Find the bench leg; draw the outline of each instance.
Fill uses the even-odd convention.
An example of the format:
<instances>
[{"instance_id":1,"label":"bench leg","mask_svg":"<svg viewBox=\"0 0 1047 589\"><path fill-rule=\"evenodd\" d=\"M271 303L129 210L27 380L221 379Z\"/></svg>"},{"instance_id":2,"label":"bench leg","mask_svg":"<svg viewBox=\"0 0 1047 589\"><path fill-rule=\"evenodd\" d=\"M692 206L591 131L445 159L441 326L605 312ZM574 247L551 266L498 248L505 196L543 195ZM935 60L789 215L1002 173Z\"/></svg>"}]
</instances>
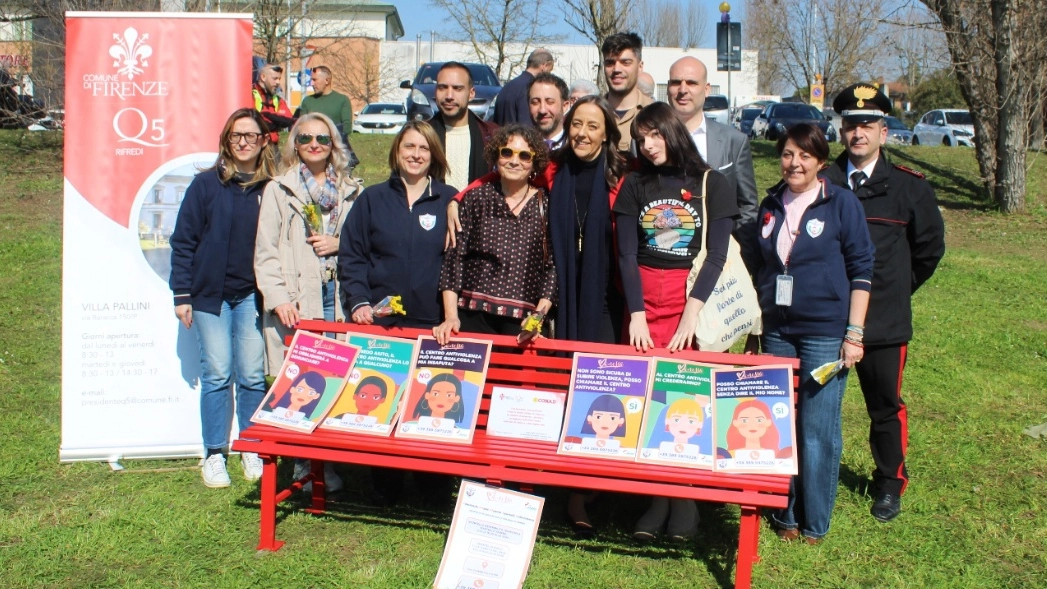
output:
<instances>
[{"instance_id":1,"label":"bench leg","mask_svg":"<svg viewBox=\"0 0 1047 589\"><path fill-rule=\"evenodd\" d=\"M311 506L304 511L314 515L323 515L326 511L326 483L324 475L324 461L318 460L311 460L311 471L313 476L312 487Z\"/></svg>"},{"instance_id":2,"label":"bench leg","mask_svg":"<svg viewBox=\"0 0 1047 589\"><path fill-rule=\"evenodd\" d=\"M284 543L275 539L277 492L277 465L275 456L262 455L263 469L261 480L260 534L260 539L257 550L277 551Z\"/></svg>"},{"instance_id":3,"label":"bench leg","mask_svg":"<svg viewBox=\"0 0 1047 589\"><path fill-rule=\"evenodd\" d=\"M761 561L758 551L760 536L760 508L749 505L741 505L741 528L738 532L738 560L734 572L735 580L734 585L735 589L750 589L753 583L753 565Z\"/></svg>"},{"instance_id":4,"label":"bench leg","mask_svg":"<svg viewBox=\"0 0 1047 589\"><path fill-rule=\"evenodd\" d=\"M736 589L751 589L752 567L754 563L759 562L758 549L758 539L760 522L759 515L759 508L742 505L741 509L739 543L736 566Z\"/></svg>"}]
</instances>

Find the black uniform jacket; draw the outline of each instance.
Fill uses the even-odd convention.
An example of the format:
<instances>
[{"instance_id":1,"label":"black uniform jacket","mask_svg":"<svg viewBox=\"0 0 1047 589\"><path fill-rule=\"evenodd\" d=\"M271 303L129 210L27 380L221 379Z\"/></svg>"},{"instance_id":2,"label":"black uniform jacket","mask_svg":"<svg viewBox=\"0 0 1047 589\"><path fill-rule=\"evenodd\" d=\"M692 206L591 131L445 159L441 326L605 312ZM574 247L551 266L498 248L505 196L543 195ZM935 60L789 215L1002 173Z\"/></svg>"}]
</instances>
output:
<instances>
[{"instance_id":1,"label":"black uniform jacket","mask_svg":"<svg viewBox=\"0 0 1047 589\"><path fill-rule=\"evenodd\" d=\"M912 337L911 296L934 272L945 251L943 219L937 205L933 189L921 173L890 163L882 149L871 177L855 191L864 208L871 237L876 249L871 295L864 333L864 343L869 346L907 343ZM845 151L823 173L835 184L849 188L847 176L847 155Z\"/></svg>"}]
</instances>

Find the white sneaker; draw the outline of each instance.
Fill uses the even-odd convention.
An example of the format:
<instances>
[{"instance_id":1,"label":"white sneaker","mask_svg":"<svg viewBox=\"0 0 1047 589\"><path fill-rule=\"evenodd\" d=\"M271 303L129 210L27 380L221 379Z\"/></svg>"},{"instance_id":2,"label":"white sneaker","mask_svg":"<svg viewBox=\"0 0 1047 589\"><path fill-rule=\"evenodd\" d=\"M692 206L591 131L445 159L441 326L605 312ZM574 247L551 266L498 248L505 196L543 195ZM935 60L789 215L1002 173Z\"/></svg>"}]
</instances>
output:
<instances>
[{"instance_id":1,"label":"white sneaker","mask_svg":"<svg viewBox=\"0 0 1047 589\"><path fill-rule=\"evenodd\" d=\"M220 453L209 456L203 463L202 470L202 476L205 486L212 488L220 488L229 487L231 483L226 467L226 458Z\"/></svg>"},{"instance_id":2,"label":"white sneaker","mask_svg":"<svg viewBox=\"0 0 1047 589\"><path fill-rule=\"evenodd\" d=\"M254 481L258 480L262 477L263 467L263 462L257 453L243 452L240 456L244 476L247 481Z\"/></svg>"},{"instance_id":3,"label":"white sneaker","mask_svg":"<svg viewBox=\"0 0 1047 589\"><path fill-rule=\"evenodd\" d=\"M334 471L332 463L326 461L324 469L324 475L327 493L333 493L339 491L344 487L343 479ZM299 480L305 477L310 471L312 463L308 460L296 460L293 476L294 480ZM310 481L303 486L302 490L307 493L311 493L312 489L312 482Z\"/></svg>"}]
</instances>

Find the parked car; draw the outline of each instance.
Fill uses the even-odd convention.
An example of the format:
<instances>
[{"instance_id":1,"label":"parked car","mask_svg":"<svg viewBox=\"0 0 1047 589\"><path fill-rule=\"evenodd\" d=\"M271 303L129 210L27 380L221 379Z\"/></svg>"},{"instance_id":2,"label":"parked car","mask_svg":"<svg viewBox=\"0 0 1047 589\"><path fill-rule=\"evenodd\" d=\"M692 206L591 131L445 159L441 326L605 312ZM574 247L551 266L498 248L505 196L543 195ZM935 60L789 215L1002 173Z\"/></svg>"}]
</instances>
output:
<instances>
[{"instance_id":1,"label":"parked car","mask_svg":"<svg viewBox=\"0 0 1047 589\"><path fill-rule=\"evenodd\" d=\"M912 141L912 145L936 145L955 146L960 145L973 147L975 142L973 123L969 111L957 109L938 109L927 112L913 128L914 137Z\"/></svg>"},{"instance_id":2,"label":"parked car","mask_svg":"<svg viewBox=\"0 0 1047 589\"><path fill-rule=\"evenodd\" d=\"M409 80L401 81L400 88L411 90L406 101L407 118L413 120L429 120L438 110L435 99L436 81L437 72L445 62L426 63L420 67L413 82ZM467 107L481 119L488 119L493 115L495 99L501 89L501 85L493 69L486 65L475 63L465 63L472 77L475 95Z\"/></svg>"},{"instance_id":3,"label":"parked car","mask_svg":"<svg viewBox=\"0 0 1047 589\"><path fill-rule=\"evenodd\" d=\"M353 132L365 134L395 134L399 132L407 120L405 107L401 104L383 103L370 103L354 116L352 127Z\"/></svg>"},{"instance_id":4,"label":"parked car","mask_svg":"<svg viewBox=\"0 0 1047 589\"><path fill-rule=\"evenodd\" d=\"M888 131L887 142L894 144L909 145L913 144L914 134L902 121L895 117L886 115L885 120Z\"/></svg>"},{"instance_id":5,"label":"parked car","mask_svg":"<svg viewBox=\"0 0 1047 589\"><path fill-rule=\"evenodd\" d=\"M739 111L734 120L733 126L748 137L753 138L752 129L753 123L759 114L763 112L763 109L756 107L742 107Z\"/></svg>"},{"instance_id":6,"label":"parked car","mask_svg":"<svg viewBox=\"0 0 1047 589\"><path fill-rule=\"evenodd\" d=\"M703 109L704 116L724 125L730 125L729 104L728 99L725 95L713 94L706 97Z\"/></svg>"},{"instance_id":7,"label":"parked car","mask_svg":"<svg viewBox=\"0 0 1047 589\"><path fill-rule=\"evenodd\" d=\"M833 126L815 106L802 103L791 102L789 103L775 103L767 106L765 110L756 117L752 124L752 132L753 136L775 141L790 127L802 123L811 123L817 125L823 132L827 141L831 143L837 141L837 133Z\"/></svg>"}]
</instances>

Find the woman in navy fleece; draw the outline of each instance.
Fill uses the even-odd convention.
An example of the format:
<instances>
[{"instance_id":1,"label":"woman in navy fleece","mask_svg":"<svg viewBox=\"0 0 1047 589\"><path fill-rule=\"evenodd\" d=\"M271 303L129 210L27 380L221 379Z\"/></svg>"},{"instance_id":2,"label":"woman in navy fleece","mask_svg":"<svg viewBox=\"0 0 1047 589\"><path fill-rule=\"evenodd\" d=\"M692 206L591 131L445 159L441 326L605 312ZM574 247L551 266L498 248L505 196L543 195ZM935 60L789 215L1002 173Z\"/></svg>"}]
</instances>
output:
<instances>
[{"instance_id":1,"label":"woman in navy fleece","mask_svg":"<svg viewBox=\"0 0 1047 589\"><path fill-rule=\"evenodd\" d=\"M869 296L874 252L861 203L851 191L828 183L817 175L830 153L822 131L812 124L792 126L777 143L783 181L769 191L760 208L758 242L762 262L757 271L757 286L764 322L763 351L771 355L800 358L800 391L797 417L800 451L800 473L794 478L788 507L773 516L781 539L796 540L802 533L810 544L819 543L828 532L838 484L838 469L842 452L841 409L848 369L863 358L862 333ZM811 377L812 369L842 359L843 369L822 386ZM756 347L750 339L749 351Z\"/></svg>"},{"instance_id":2,"label":"woman in navy fleece","mask_svg":"<svg viewBox=\"0 0 1047 589\"><path fill-rule=\"evenodd\" d=\"M174 294L175 314L186 328L195 331L200 346L201 368L201 426L206 456L202 470L204 484L209 487L228 487L230 483L223 452L229 441L233 405L231 385L236 374L236 412L241 430L249 426L251 416L261 403L265 393L264 352L254 267L255 238L262 190L275 171L267 124L255 110L246 108L235 111L226 122L219 141L219 156L215 165L196 176L186 191L170 241L172 248L170 286ZM241 461L245 477L250 480L261 478L262 462L255 453L242 453Z\"/></svg>"},{"instance_id":3,"label":"woman in navy fleece","mask_svg":"<svg viewBox=\"0 0 1047 589\"><path fill-rule=\"evenodd\" d=\"M443 242L447 227L446 206L457 191L443 182L448 168L437 134L426 121L410 121L393 140L389 156L390 177L387 181L365 189L350 212L342 231L338 256L340 281L345 315L355 323L430 328L438 324L442 317L438 286L443 257ZM388 295L401 295L405 314L376 318L371 306Z\"/></svg>"}]
</instances>

